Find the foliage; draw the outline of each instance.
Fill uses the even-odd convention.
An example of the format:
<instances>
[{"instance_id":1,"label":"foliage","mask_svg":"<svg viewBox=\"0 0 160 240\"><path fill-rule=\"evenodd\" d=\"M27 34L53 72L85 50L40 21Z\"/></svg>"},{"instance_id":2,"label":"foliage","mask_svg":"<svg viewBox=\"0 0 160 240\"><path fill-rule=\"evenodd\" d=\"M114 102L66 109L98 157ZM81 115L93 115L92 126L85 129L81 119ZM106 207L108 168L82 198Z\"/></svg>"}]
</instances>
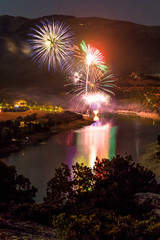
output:
<instances>
[{"instance_id":1,"label":"foliage","mask_svg":"<svg viewBox=\"0 0 160 240\"><path fill-rule=\"evenodd\" d=\"M55 177L52 178L47 184L47 188L46 193L47 191L47 197L43 200L45 200L45 202L51 203L57 206L62 207L69 203L73 203L77 201L81 201L85 199L85 197L88 197L88 192L91 191L93 184L93 176L92 169L82 164L76 163L73 167L72 165L73 171L72 178L71 176L71 172L68 165L62 163L62 167L55 170Z\"/></svg>"},{"instance_id":2,"label":"foliage","mask_svg":"<svg viewBox=\"0 0 160 240\"><path fill-rule=\"evenodd\" d=\"M94 213L86 215L87 214L73 215L67 215L66 213L62 213L57 216L55 214L53 217L53 226L57 228L59 234L59 238L62 239L89 240L97 239L98 240L122 240L126 239L127 240L142 239L147 240L147 239L151 240L157 239L160 235L160 224L156 218L150 217L144 220L139 220L134 218L129 215L123 216L116 215L110 212L103 211L103 213Z\"/></svg>"},{"instance_id":3,"label":"foliage","mask_svg":"<svg viewBox=\"0 0 160 240\"><path fill-rule=\"evenodd\" d=\"M111 160L105 159L101 159L97 158L93 168L88 167L83 164L76 163L72 168L72 173L67 164L62 164L62 167L55 170L55 176L48 182L47 189L47 195L44 203L40 204L32 203L36 192L35 188L31 186L29 179L17 174L15 167L11 166L7 166L4 162L0 161L0 190L2 194L0 196L0 203L7 202L15 201L21 205L12 205L10 209L13 214L19 217L34 221L43 224L52 224L57 229L60 239L90 240L94 239L101 240L106 239L113 240L130 240L134 239L149 240L157 240L160 235L160 225L159 220L151 216L147 213L151 210L149 202L144 202L140 207L134 200L135 193L142 192L159 192L159 186L156 181L155 176L152 172L136 163L134 163L131 156L117 156Z\"/></svg>"},{"instance_id":4,"label":"foliage","mask_svg":"<svg viewBox=\"0 0 160 240\"><path fill-rule=\"evenodd\" d=\"M15 197L16 202L22 203L26 202L29 203L34 203L33 198L35 198L35 193L36 195L37 189L35 187L31 186L31 183L29 179L24 177L23 175L17 175L16 178L16 199Z\"/></svg>"},{"instance_id":5,"label":"foliage","mask_svg":"<svg viewBox=\"0 0 160 240\"><path fill-rule=\"evenodd\" d=\"M152 172L144 167L137 164L133 161L131 156L126 156L125 158L117 156L110 161L106 159L101 160L97 159L96 164L95 162L94 170L96 178L94 192L93 191L95 204L101 205L104 207L117 209L122 212L127 211L132 211L132 200L135 193L142 192L159 192L160 190L159 186L156 181L155 176Z\"/></svg>"},{"instance_id":6,"label":"foliage","mask_svg":"<svg viewBox=\"0 0 160 240\"><path fill-rule=\"evenodd\" d=\"M62 167L55 170L55 176L48 182L47 189L47 195L43 204L31 204L35 195L35 188L31 187L30 180L18 174L13 166L7 166L4 162L0 162L0 186L1 196L0 203L13 201L22 204L18 205L12 205L10 209L14 215L43 224L52 224L57 229L60 239L87 240L107 240L132 240L136 239L147 240L157 240L160 235L160 224L158 219L150 215L150 204L147 200L142 205L138 205L134 199L135 193L142 192L159 192L159 186L156 181L155 176L152 172L136 163L134 163L131 156L117 156L111 160L105 159L101 159L97 158L93 168L88 167L83 164L76 163L72 168L72 173L67 164L62 164ZM9 189L9 192L4 190Z\"/></svg>"},{"instance_id":7,"label":"foliage","mask_svg":"<svg viewBox=\"0 0 160 240\"><path fill-rule=\"evenodd\" d=\"M41 132L49 131L51 127L69 123L72 121L81 120L83 120L83 116L69 111L61 112L58 110L53 113L49 113L45 115L45 116L41 118L37 118L37 113L34 113L23 118L20 116L15 120L0 121L0 150L2 150L2 155L4 151L8 152L10 150L15 150L19 149L19 147L24 145L27 142L25 138L34 133ZM8 149L5 148L10 148Z\"/></svg>"},{"instance_id":8,"label":"foliage","mask_svg":"<svg viewBox=\"0 0 160 240\"><path fill-rule=\"evenodd\" d=\"M68 204L77 204L86 202L91 204L93 206L100 206L107 209L116 209L120 212L127 213L131 213L135 207L133 199L134 199L134 194L140 192L160 192L160 188L156 181L155 176L151 171L138 164L134 163L131 156L122 157L118 156L111 160L105 159L101 160L97 158L93 169L78 163L72 166L72 177L68 165L63 164L62 168L56 169L55 176L48 182L47 189L47 196L44 201L55 204L60 207L63 207Z\"/></svg>"},{"instance_id":9,"label":"foliage","mask_svg":"<svg viewBox=\"0 0 160 240\"><path fill-rule=\"evenodd\" d=\"M91 216L83 215L82 214L78 216L76 215L67 216L65 213L61 213L61 214L57 216L53 216L53 226L57 228L59 232L59 236L60 238L64 237L66 239L88 239L88 238L89 237L93 237L89 239L96 239L94 238L96 234L100 229L100 223L96 217L95 214L89 215Z\"/></svg>"},{"instance_id":10,"label":"foliage","mask_svg":"<svg viewBox=\"0 0 160 240\"><path fill-rule=\"evenodd\" d=\"M24 116L24 121L31 122L29 121L33 121L37 119L37 113L32 113L34 114L28 115L25 117Z\"/></svg>"},{"instance_id":11,"label":"foliage","mask_svg":"<svg viewBox=\"0 0 160 240\"><path fill-rule=\"evenodd\" d=\"M2 161L0 161L0 202L9 203L12 201L14 201L17 203L25 203L23 202L33 203L37 190L35 187L31 186L29 179L21 175L18 175L16 170L14 166L8 166Z\"/></svg>"},{"instance_id":12,"label":"foliage","mask_svg":"<svg viewBox=\"0 0 160 240\"><path fill-rule=\"evenodd\" d=\"M49 125L51 125L52 127L53 124L58 125L65 123L63 122L68 123L72 121L79 120L83 120L83 116L80 114L78 114L73 112L67 111L63 111L65 112L58 113L52 114L54 113L48 113L43 117L46 118L47 118L49 123Z\"/></svg>"},{"instance_id":13,"label":"foliage","mask_svg":"<svg viewBox=\"0 0 160 240\"><path fill-rule=\"evenodd\" d=\"M159 134L157 138L158 144L160 147L160 136Z\"/></svg>"},{"instance_id":14,"label":"foliage","mask_svg":"<svg viewBox=\"0 0 160 240\"><path fill-rule=\"evenodd\" d=\"M72 166L73 172L73 179L72 183L74 187L74 191L78 194L80 194L82 192L86 192L91 191L94 181L92 170L92 168L85 166L83 163L81 164L76 163L76 164Z\"/></svg>"},{"instance_id":15,"label":"foliage","mask_svg":"<svg viewBox=\"0 0 160 240\"><path fill-rule=\"evenodd\" d=\"M55 170L55 177L54 177L48 182L47 187L47 196L45 199L46 202L49 202L58 206L63 206L66 202L68 198L68 196L72 195L71 182L70 178L71 176L70 170L68 166L69 165L62 164L62 167Z\"/></svg>"},{"instance_id":16,"label":"foliage","mask_svg":"<svg viewBox=\"0 0 160 240\"><path fill-rule=\"evenodd\" d=\"M55 206L42 203L40 204L35 204L37 203L32 204L24 203L25 204L18 205L14 205L9 208L11 209L9 209L12 214L13 215L17 217L22 219L29 220L42 224L47 225L51 225L52 223L52 215L54 214L58 214L61 212Z\"/></svg>"}]
</instances>

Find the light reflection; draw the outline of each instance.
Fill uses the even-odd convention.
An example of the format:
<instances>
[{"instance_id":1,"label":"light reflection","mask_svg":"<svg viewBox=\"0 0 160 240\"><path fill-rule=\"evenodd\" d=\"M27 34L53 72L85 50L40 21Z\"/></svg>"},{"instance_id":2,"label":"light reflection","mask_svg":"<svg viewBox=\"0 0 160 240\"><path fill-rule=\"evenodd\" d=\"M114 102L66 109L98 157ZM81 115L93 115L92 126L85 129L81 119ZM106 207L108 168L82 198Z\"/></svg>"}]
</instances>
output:
<instances>
[{"instance_id":1,"label":"light reflection","mask_svg":"<svg viewBox=\"0 0 160 240\"><path fill-rule=\"evenodd\" d=\"M76 136L76 145L74 146L75 150L73 155L72 156L68 153L67 163L69 163L69 165L74 164L77 162L82 163L82 162L86 165L91 167L93 166L97 156L100 158L104 158L111 159L115 156L115 152L116 144L115 145L116 137L116 127L113 127L110 122L104 125L103 125L101 121L96 122L90 126L85 127L82 129L80 129L73 132ZM74 136L69 133L70 143L74 141L70 139ZM73 152L73 147L72 150Z\"/></svg>"}]
</instances>

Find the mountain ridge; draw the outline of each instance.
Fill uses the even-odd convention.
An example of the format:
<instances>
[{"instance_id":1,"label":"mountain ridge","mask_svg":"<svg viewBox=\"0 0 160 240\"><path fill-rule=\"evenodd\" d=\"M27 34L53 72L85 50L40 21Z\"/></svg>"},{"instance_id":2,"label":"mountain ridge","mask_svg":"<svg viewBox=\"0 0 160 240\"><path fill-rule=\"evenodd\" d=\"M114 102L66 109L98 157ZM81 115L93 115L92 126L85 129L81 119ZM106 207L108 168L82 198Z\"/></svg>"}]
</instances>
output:
<instances>
[{"instance_id":1,"label":"mountain ridge","mask_svg":"<svg viewBox=\"0 0 160 240\"><path fill-rule=\"evenodd\" d=\"M36 87L45 88L46 86L56 92L59 91L63 91L63 83L65 80L65 74L62 72L55 73L52 71L48 73L47 68L39 69L37 64L32 62L27 52L28 51L27 46L28 33L31 33L31 28L35 28L37 23L38 24L46 19L51 20L53 19L65 22L66 25L70 25L75 34L77 45L83 40L87 43L92 44L103 52L106 58L106 62L111 66L113 73L117 75L121 75L128 74L132 72L147 73L160 73L160 26L148 26L126 21L115 20L95 17L85 18L87 17L78 18L74 16L57 15L53 15L36 18L31 19L19 16L16 17L7 15L1 15L0 18L0 89L5 88L21 88Z\"/></svg>"}]
</instances>

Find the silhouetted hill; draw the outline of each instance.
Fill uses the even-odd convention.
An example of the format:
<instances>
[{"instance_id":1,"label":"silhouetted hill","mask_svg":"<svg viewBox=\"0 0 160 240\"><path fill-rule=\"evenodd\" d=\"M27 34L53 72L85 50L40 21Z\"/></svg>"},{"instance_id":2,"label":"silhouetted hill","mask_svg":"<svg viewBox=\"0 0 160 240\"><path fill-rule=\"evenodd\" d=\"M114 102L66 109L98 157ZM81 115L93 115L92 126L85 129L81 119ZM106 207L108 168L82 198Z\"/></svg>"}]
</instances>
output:
<instances>
[{"instance_id":1,"label":"silhouetted hill","mask_svg":"<svg viewBox=\"0 0 160 240\"><path fill-rule=\"evenodd\" d=\"M21 17L4 16L0 16L0 88L23 89L41 89L50 92L56 92L63 91L63 85L65 77L64 73L60 72L54 73L53 71L48 72L47 68L39 69L37 65L33 63L28 55L29 51L27 45L28 33L32 31L30 29L42 20L47 19L58 19L63 21L67 24L70 24L75 34L78 44L83 40L94 45L101 50L102 50L109 65L111 65L114 73L120 75L136 71L143 73L160 73L160 26L146 26L128 22L92 17L94 18L77 18L73 16L59 16L55 15L34 19L29 19Z\"/></svg>"}]
</instances>

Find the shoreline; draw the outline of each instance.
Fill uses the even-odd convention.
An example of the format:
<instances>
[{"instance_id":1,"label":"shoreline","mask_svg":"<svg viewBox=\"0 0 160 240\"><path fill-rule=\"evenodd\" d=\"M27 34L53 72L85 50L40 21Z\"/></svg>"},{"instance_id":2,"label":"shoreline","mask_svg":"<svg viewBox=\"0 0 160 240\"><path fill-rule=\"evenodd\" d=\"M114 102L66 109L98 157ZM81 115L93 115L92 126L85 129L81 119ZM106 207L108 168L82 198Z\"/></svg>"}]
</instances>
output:
<instances>
[{"instance_id":1,"label":"shoreline","mask_svg":"<svg viewBox=\"0 0 160 240\"><path fill-rule=\"evenodd\" d=\"M131 111L123 109L121 110L115 110L112 112L120 115L122 115L135 116L148 119L156 120L160 120L160 115L156 113L146 112L140 111L142 112Z\"/></svg>"},{"instance_id":2,"label":"shoreline","mask_svg":"<svg viewBox=\"0 0 160 240\"><path fill-rule=\"evenodd\" d=\"M63 122L65 123L58 125L60 126L49 127L51 128L47 131L41 132L36 132L27 136L29 139L30 140L26 140L26 136L24 138L20 139L22 145L18 146L15 144L14 143L9 146L5 148L0 149L0 158L7 157L12 153L17 152L23 149L28 146L32 146L36 144L45 142L51 137L61 132L71 129L75 129L90 125L91 124L94 122L91 118L82 116L84 117L83 118L82 120L75 120L68 123Z\"/></svg>"},{"instance_id":3,"label":"shoreline","mask_svg":"<svg viewBox=\"0 0 160 240\"><path fill-rule=\"evenodd\" d=\"M83 118L82 120L74 120L69 122L65 122L57 126L49 127L51 128L47 131L41 132L36 132L26 136L30 139L28 140L27 140L25 135L24 138L20 139L20 145L12 143L10 146L6 147L0 149L0 158L7 157L12 153L17 152L23 149L28 146L34 145L40 143L38 144L43 144L43 142L45 142L52 136L64 131L71 129L75 129L90 125L91 124L95 121L91 118L83 115L82 114ZM159 115L156 113L143 112L139 112L122 109L120 110L114 110L110 113L113 114L115 114L129 116L133 116L138 117L155 120L159 121L160 119L160 115Z\"/></svg>"}]
</instances>

